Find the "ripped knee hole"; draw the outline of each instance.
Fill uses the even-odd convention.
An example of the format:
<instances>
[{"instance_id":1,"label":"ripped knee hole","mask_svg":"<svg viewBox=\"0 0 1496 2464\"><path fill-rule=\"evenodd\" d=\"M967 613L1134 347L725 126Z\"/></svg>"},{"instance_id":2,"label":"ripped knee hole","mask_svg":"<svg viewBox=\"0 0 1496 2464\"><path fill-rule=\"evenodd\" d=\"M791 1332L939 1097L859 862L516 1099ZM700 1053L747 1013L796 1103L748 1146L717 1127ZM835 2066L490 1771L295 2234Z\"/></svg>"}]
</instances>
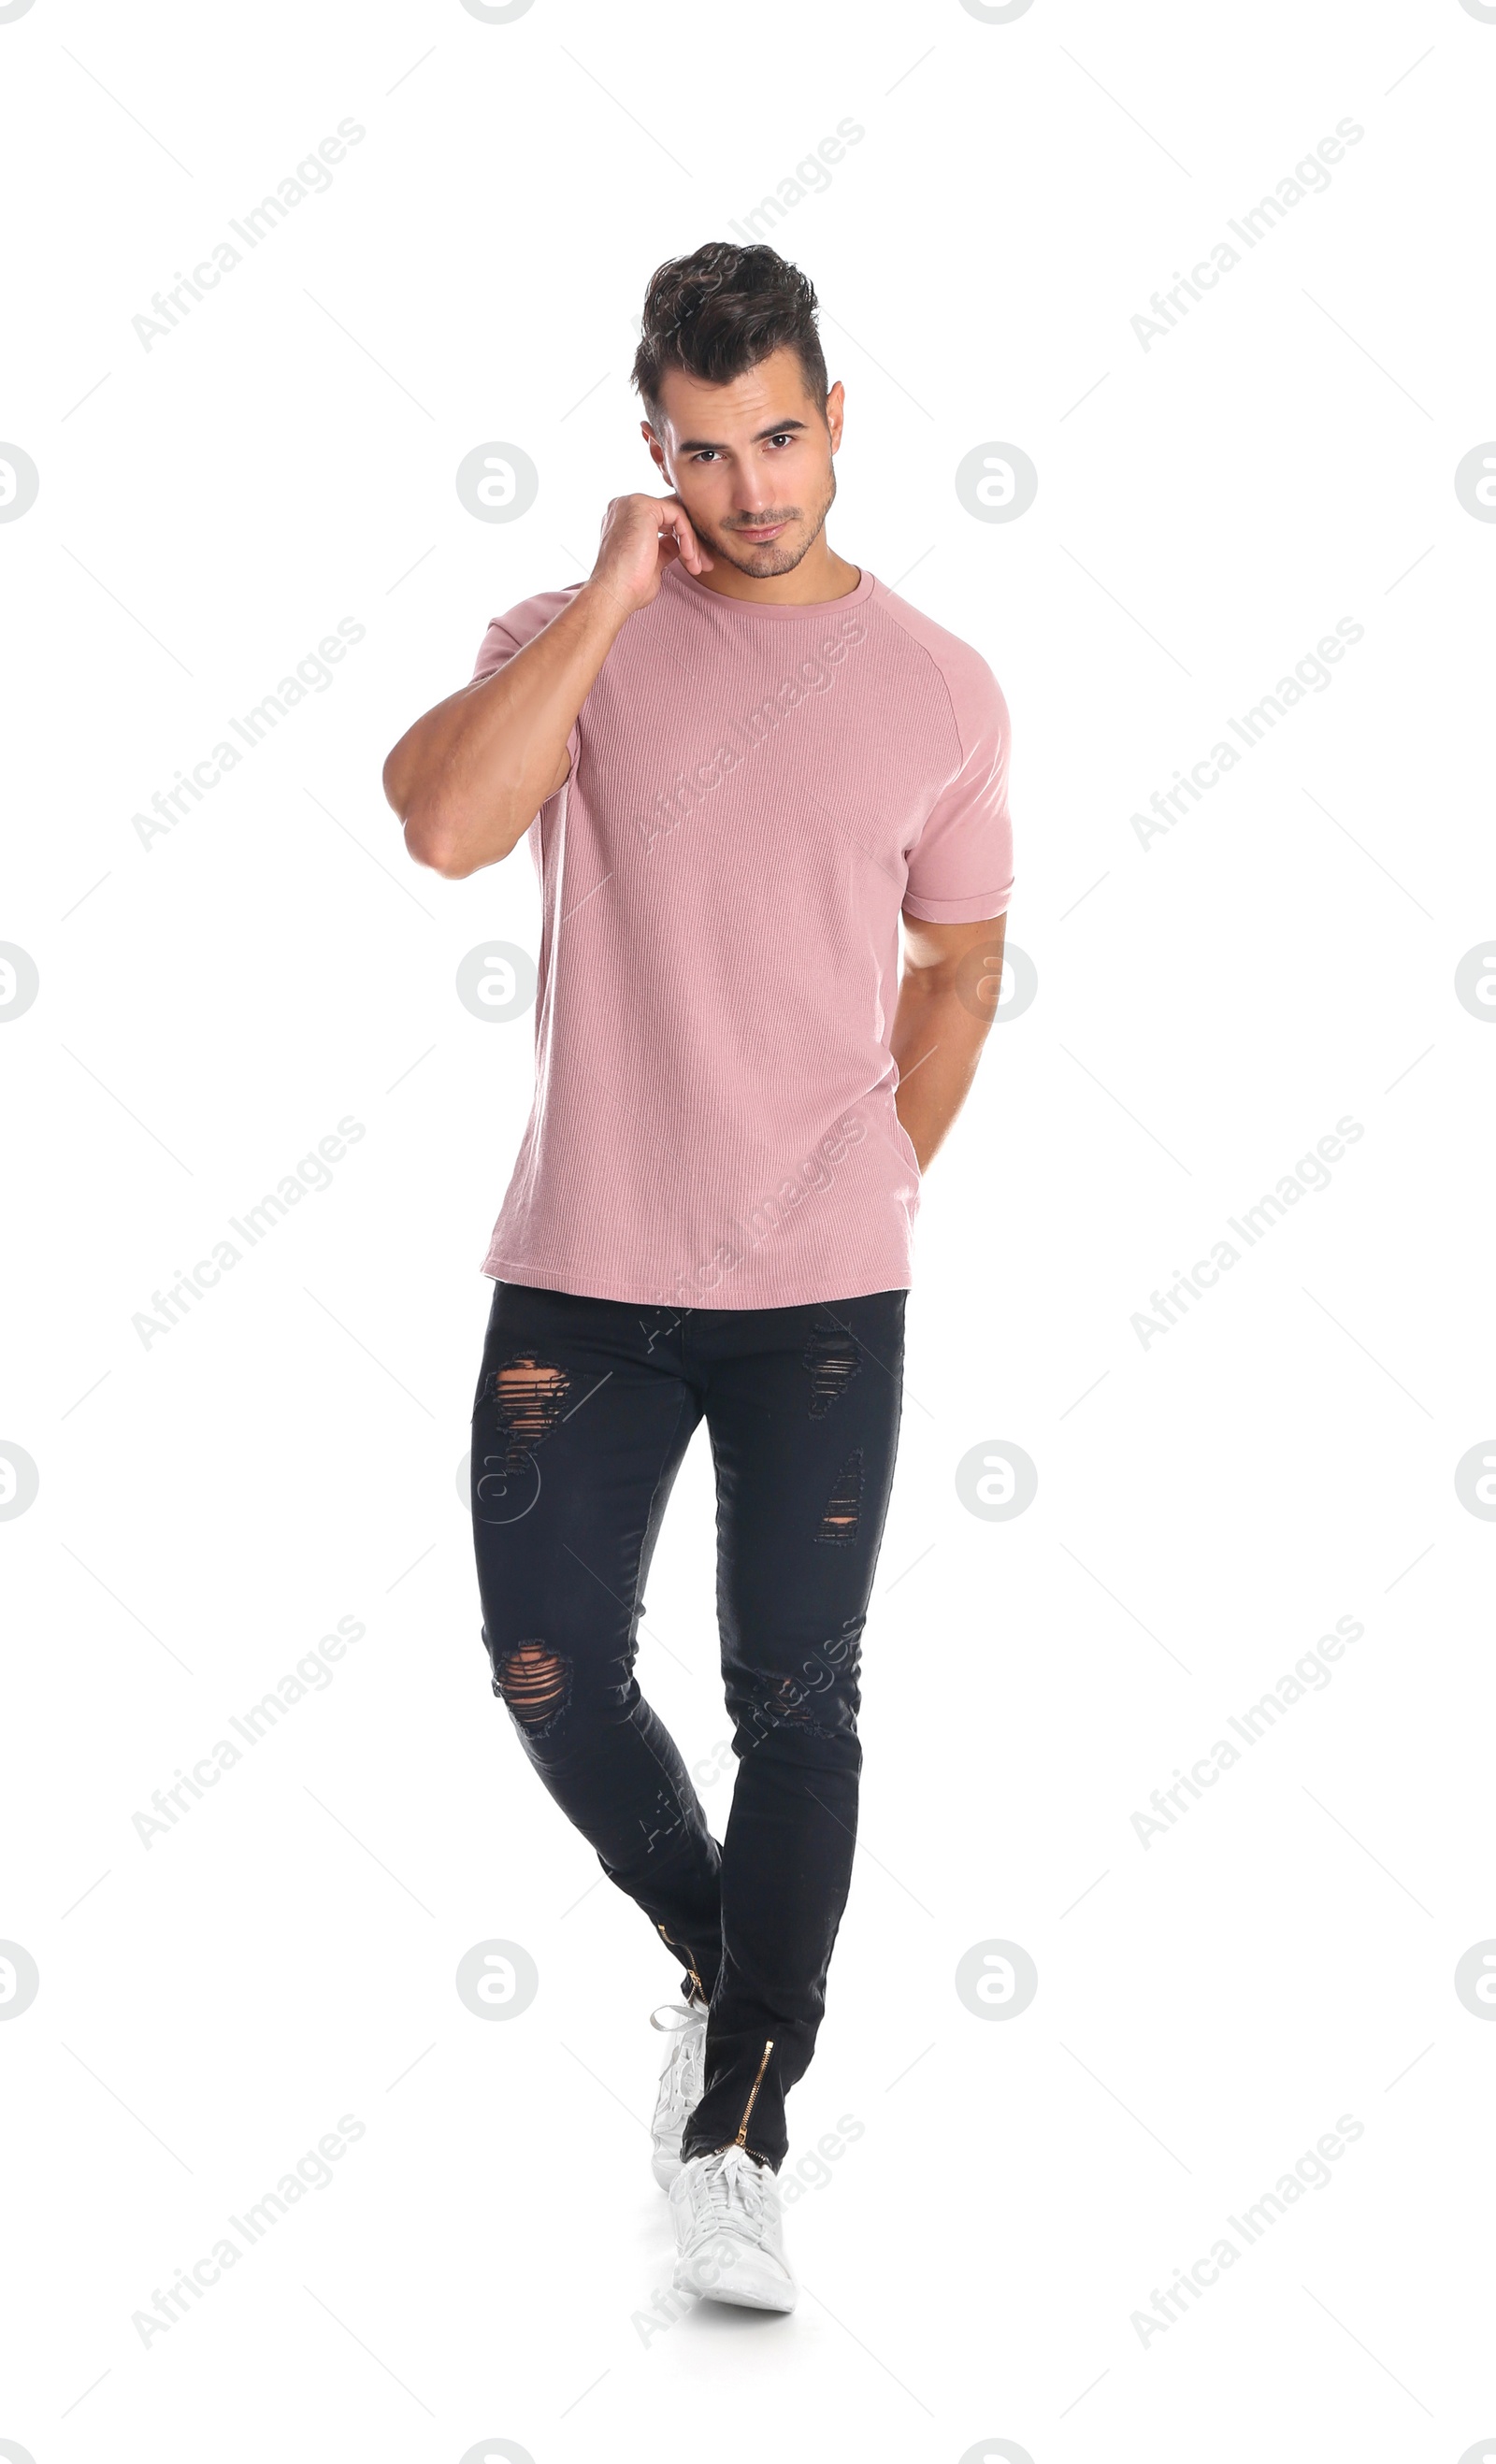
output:
<instances>
[{"instance_id":1,"label":"ripped knee hole","mask_svg":"<svg viewBox=\"0 0 1496 2464\"><path fill-rule=\"evenodd\" d=\"M819 1545L852 1546L858 1535L865 1477L863 1454L859 1447L850 1454L836 1477L815 1538Z\"/></svg>"},{"instance_id":2,"label":"ripped knee hole","mask_svg":"<svg viewBox=\"0 0 1496 2464\"><path fill-rule=\"evenodd\" d=\"M529 1453L557 1427L571 1380L562 1368L525 1353L489 1373L483 1397L493 1402L499 1424L508 1441L506 1467L517 1469Z\"/></svg>"},{"instance_id":3,"label":"ripped knee hole","mask_svg":"<svg viewBox=\"0 0 1496 2464\"><path fill-rule=\"evenodd\" d=\"M803 1357L803 1367L809 1372L811 1383L809 1412L812 1419L824 1418L852 1380L861 1373L861 1353L855 1338L846 1330L835 1328L815 1331L810 1339Z\"/></svg>"},{"instance_id":4,"label":"ripped knee hole","mask_svg":"<svg viewBox=\"0 0 1496 2464\"><path fill-rule=\"evenodd\" d=\"M569 1663L539 1640L529 1640L501 1655L495 1663L495 1688L516 1717L526 1727L544 1727L564 1711L569 1695Z\"/></svg>"}]
</instances>

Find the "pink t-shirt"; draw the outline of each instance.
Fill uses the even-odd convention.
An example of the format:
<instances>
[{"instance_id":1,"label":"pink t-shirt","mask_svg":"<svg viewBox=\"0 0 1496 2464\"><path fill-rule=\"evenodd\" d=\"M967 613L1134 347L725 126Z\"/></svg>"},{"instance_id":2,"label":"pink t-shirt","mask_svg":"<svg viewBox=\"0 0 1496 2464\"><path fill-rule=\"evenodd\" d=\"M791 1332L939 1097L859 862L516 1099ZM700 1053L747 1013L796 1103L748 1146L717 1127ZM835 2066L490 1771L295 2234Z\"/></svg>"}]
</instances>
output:
<instances>
[{"instance_id":1,"label":"pink t-shirt","mask_svg":"<svg viewBox=\"0 0 1496 2464\"><path fill-rule=\"evenodd\" d=\"M653 602L626 622L570 735L571 774L528 832L542 889L534 1106L482 1270L506 1281L637 1304L741 1309L806 1304L909 1287L919 1177L913 1149L896 1115L890 1037L897 990L899 912L935 922L979 921L1005 911L1012 890L1007 705L980 654L864 571L849 596L808 605L751 605L715 592L671 564ZM489 625L473 677L492 673L568 605L576 587L534 596Z\"/></svg>"}]
</instances>

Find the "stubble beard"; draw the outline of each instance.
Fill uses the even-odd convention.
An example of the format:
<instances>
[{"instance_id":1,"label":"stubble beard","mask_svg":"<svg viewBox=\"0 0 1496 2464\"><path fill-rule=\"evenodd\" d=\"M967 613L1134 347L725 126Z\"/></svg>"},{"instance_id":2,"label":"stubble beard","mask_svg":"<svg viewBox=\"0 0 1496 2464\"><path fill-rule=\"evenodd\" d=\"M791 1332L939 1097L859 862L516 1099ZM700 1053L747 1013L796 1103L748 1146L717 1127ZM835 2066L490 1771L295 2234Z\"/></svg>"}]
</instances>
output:
<instances>
[{"instance_id":1,"label":"stubble beard","mask_svg":"<svg viewBox=\"0 0 1496 2464\"><path fill-rule=\"evenodd\" d=\"M741 540L736 533L710 530L693 517L693 524L697 536L713 556L717 556L748 578L770 579L794 571L822 534L836 494L834 467L827 467L825 498L803 538L769 541L756 546Z\"/></svg>"}]
</instances>

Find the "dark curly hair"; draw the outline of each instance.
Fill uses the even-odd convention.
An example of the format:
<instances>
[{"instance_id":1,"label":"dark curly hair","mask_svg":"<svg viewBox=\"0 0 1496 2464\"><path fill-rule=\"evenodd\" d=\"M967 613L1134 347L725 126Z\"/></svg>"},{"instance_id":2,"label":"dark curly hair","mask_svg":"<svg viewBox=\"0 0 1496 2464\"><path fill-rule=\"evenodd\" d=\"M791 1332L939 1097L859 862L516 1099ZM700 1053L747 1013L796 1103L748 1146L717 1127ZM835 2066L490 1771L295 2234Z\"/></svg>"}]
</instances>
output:
<instances>
[{"instance_id":1,"label":"dark curly hair","mask_svg":"<svg viewBox=\"0 0 1496 2464\"><path fill-rule=\"evenodd\" d=\"M825 415L828 379L817 327L817 297L809 279L769 246L708 242L685 257L670 260L656 269L648 286L632 378L652 426L659 427L661 379L670 368L678 368L707 384L727 384L782 346L793 347L801 360L807 392Z\"/></svg>"}]
</instances>

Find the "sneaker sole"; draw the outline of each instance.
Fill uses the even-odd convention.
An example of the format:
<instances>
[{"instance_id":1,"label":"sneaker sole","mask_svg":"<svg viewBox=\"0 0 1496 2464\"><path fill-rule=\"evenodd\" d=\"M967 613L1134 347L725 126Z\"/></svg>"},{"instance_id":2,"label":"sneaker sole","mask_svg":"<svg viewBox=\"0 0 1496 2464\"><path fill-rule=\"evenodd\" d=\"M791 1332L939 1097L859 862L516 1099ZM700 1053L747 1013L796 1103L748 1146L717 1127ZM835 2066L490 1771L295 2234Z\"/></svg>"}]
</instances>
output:
<instances>
[{"instance_id":1,"label":"sneaker sole","mask_svg":"<svg viewBox=\"0 0 1496 2464\"><path fill-rule=\"evenodd\" d=\"M689 2269L682 2266L676 2269L672 2280L674 2291L701 2299L765 2312L785 2313L792 2311L798 2299L798 2286L759 2294L737 2289L729 2290L725 2284L703 2288L692 2281Z\"/></svg>"}]
</instances>

